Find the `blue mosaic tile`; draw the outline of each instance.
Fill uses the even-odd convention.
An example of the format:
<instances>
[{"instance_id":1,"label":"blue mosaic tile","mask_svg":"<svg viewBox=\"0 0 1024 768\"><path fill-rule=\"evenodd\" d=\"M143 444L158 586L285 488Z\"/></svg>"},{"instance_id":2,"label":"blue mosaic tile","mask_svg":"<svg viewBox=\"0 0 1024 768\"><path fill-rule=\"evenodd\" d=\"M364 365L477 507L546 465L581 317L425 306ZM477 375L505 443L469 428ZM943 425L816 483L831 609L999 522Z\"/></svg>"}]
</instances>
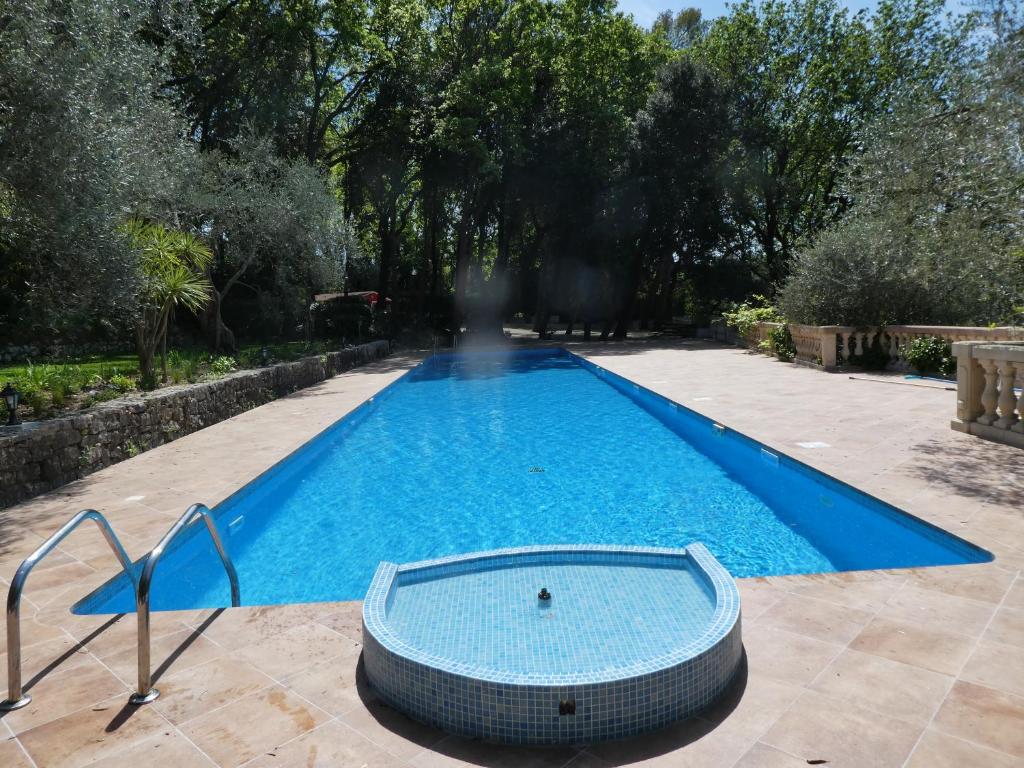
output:
<instances>
[{"instance_id":1,"label":"blue mosaic tile","mask_svg":"<svg viewBox=\"0 0 1024 768\"><path fill-rule=\"evenodd\" d=\"M420 721L469 737L518 744L585 743L631 736L694 715L722 693L738 669L742 655L739 594L732 579L701 543L684 549L600 546L537 546L463 555L404 565L381 562L364 602L364 661L369 682L384 700ZM542 577L557 585L549 607L537 602L533 591ZM564 601L583 602L575 614ZM554 635L545 629L566 621ZM650 587L644 591L642 580L646 569ZM620 581L603 579L602 569Z\"/></svg>"}]
</instances>

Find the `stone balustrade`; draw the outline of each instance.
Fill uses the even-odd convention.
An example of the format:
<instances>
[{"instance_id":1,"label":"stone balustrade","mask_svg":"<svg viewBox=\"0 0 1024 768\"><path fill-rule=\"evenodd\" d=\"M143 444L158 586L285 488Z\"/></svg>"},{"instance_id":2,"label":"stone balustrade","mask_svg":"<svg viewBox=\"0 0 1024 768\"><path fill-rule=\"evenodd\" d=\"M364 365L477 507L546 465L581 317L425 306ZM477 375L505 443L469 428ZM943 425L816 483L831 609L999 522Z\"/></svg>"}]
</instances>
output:
<instances>
[{"instance_id":1,"label":"stone balustrade","mask_svg":"<svg viewBox=\"0 0 1024 768\"><path fill-rule=\"evenodd\" d=\"M788 325L796 348L798 360L814 363L829 371L837 369L839 365L865 353L877 340L890 357L889 367L894 370L906 370L910 367L906 357L906 351L912 339L927 337L942 338L951 344L969 341L982 341L988 343L1011 341L1024 341L1024 327L981 327L898 325L878 327ZM770 330L782 324L763 322L758 324L752 340L757 344L768 339Z\"/></svg>"},{"instance_id":2,"label":"stone balustrade","mask_svg":"<svg viewBox=\"0 0 1024 768\"><path fill-rule=\"evenodd\" d=\"M1024 373L1024 341L995 343L972 341L962 341L953 343L953 351L957 359L957 413L951 424L952 429L993 441L1024 448Z\"/></svg>"}]
</instances>

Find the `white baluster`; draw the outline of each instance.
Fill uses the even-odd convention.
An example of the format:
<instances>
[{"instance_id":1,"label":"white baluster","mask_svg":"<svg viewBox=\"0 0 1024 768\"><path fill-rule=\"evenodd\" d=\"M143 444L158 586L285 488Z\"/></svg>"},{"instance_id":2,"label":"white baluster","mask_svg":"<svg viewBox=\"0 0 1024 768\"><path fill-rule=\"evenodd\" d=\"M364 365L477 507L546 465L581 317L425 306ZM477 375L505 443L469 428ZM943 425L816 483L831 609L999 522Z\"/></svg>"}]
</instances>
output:
<instances>
[{"instance_id":1,"label":"white baluster","mask_svg":"<svg viewBox=\"0 0 1024 768\"><path fill-rule=\"evenodd\" d=\"M1017 400L1016 407L1018 418L1017 423L1010 428L1013 432L1024 433L1024 386L1022 386L1021 394Z\"/></svg>"},{"instance_id":2,"label":"white baluster","mask_svg":"<svg viewBox=\"0 0 1024 768\"><path fill-rule=\"evenodd\" d=\"M998 403L1000 418L995 422L995 426L1005 429L1012 427L1018 419L1015 409L1017 399L1014 392L1015 372L1015 367L1012 361L1000 361L998 368L1000 389Z\"/></svg>"},{"instance_id":3,"label":"white baluster","mask_svg":"<svg viewBox=\"0 0 1024 768\"><path fill-rule=\"evenodd\" d=\"M852 339L853 335L852 332L841 333L841 335L843 342L843 361L848 364L850 363L850 359L853 355L852 344Z\"/></svg>"},{"instance_id":4,"label":"white baluster","mask_svg":"<svg viewBox=\"0 0 1024 768\"><path fill-rule=\"evenodd\" d=\"M899 351L898 336L895 332L889 331L889 338L890 342L889 349L889 355L892 362L897 364L899 357Z\"/></svg>"},{"instance_id":5,"label":"white baluster","mask_svg":"<svg viewBox=\"0 0 1024 768\"><path fill-rule=\"evenodd\" d=\"M985 377L985 385L982 396L982 404L985 412L976 420L983 425L991 425L998 419L996 410L998 401L997 376L996 361L988 359L988 360L979 361L983 368Z\"/></svg>"}]
</instances>

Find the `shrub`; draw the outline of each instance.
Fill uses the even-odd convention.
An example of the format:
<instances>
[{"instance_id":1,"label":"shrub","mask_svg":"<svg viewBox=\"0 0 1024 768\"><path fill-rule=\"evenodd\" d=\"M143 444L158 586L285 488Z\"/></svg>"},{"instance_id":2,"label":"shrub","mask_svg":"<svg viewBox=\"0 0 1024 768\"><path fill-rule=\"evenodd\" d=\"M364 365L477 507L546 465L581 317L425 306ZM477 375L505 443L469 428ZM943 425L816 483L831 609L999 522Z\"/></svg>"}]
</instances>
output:
<instances>
[{"instance_id":1,"label":"shrub","mask_svg":"<svg viewBox=\"0 0 1024 768\"><path fill-rule=\"evenodd\" d=\"M956 360L952 353L950 345L943 339L934 336L914 338L908 345L905 353L908 361L917 372L922 374L937 373L946 376L953 376L956 371Z\"/></svg>"},{"instance_id":2,"label":"shrub","mask_svg":"<svg viewBox=\"0 0 1024 768\"><path fill-rule=\"evenodd\" d=\"M757 336L756 332L758 323L763 322L783 322L783 318L777 309L770 305L765 296L755 295L748 300L728 311L721 313L727 325L735 329L749 344L753 344Z\"/></svg>"},{"instance_id":3,"label":"shrub","mask_svg":"<svg viewBox=\"0 0 1024 768\"><path fill-rule=\"evenodd\" d=\"M212 359L210 363L210 373L216 377L221 377L236 370L236 363L235 359L229 356L219 356Z\"/></svg>"},{"instance_id":4,"label":"shrub","mask_svg":"<svg viewBox=\"0 0 1024 768\"><path fill-rule=\"evenodd\" d=\"M797 351L788 325L781 325L783 326L773 327L769 332L769 336L768 340L770 345L771 351L779 360L787 362L792 360L796 357Z\"/></svg>"},{"instance_id":5,"label":"shrub","mask_svg":"<svg viewBox=\"0 0 1024 768\"><path fill-rule=\"evenodd\" d=\"M109 378L109 385L119 393L125 393L136 389L136 381L130 377L120 374L115 374Z\"/></svg>"}]
</instances>

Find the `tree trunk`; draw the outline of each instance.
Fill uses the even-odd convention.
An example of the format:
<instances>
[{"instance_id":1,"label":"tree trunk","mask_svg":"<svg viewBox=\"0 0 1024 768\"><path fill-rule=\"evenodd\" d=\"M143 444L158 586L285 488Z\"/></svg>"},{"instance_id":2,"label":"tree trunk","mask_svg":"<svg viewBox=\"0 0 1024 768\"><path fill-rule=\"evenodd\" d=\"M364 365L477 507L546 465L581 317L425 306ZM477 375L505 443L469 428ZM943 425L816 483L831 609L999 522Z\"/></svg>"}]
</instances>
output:
<instances>
[{"instance_id":1,"label":"tree trunk","mask_svg":"<svg viewBox=\"0 0 1024 768\"><path fill-rule=\"evenodd\" d=\"M642 254L638 248L631 261L624 289L621 295L620 308L613 336L614 340L622 340L626 339L633 315L643 267L643 259Z\"/></svg>"},{"instance_id":2,"label":"tree trunk","mask_svg":"<svg viewBox=\"0 0 1024 768\"><path fill-rule=\"evenodd\" d=\"M211 292L211 299L203 312L199 316L207 341L208 347L212 353L219 353L223 351L234 353L237 348L234 334L224 323L221 314L221 307L224 295L215 288Z\"/></svg>"}]
</instances>

